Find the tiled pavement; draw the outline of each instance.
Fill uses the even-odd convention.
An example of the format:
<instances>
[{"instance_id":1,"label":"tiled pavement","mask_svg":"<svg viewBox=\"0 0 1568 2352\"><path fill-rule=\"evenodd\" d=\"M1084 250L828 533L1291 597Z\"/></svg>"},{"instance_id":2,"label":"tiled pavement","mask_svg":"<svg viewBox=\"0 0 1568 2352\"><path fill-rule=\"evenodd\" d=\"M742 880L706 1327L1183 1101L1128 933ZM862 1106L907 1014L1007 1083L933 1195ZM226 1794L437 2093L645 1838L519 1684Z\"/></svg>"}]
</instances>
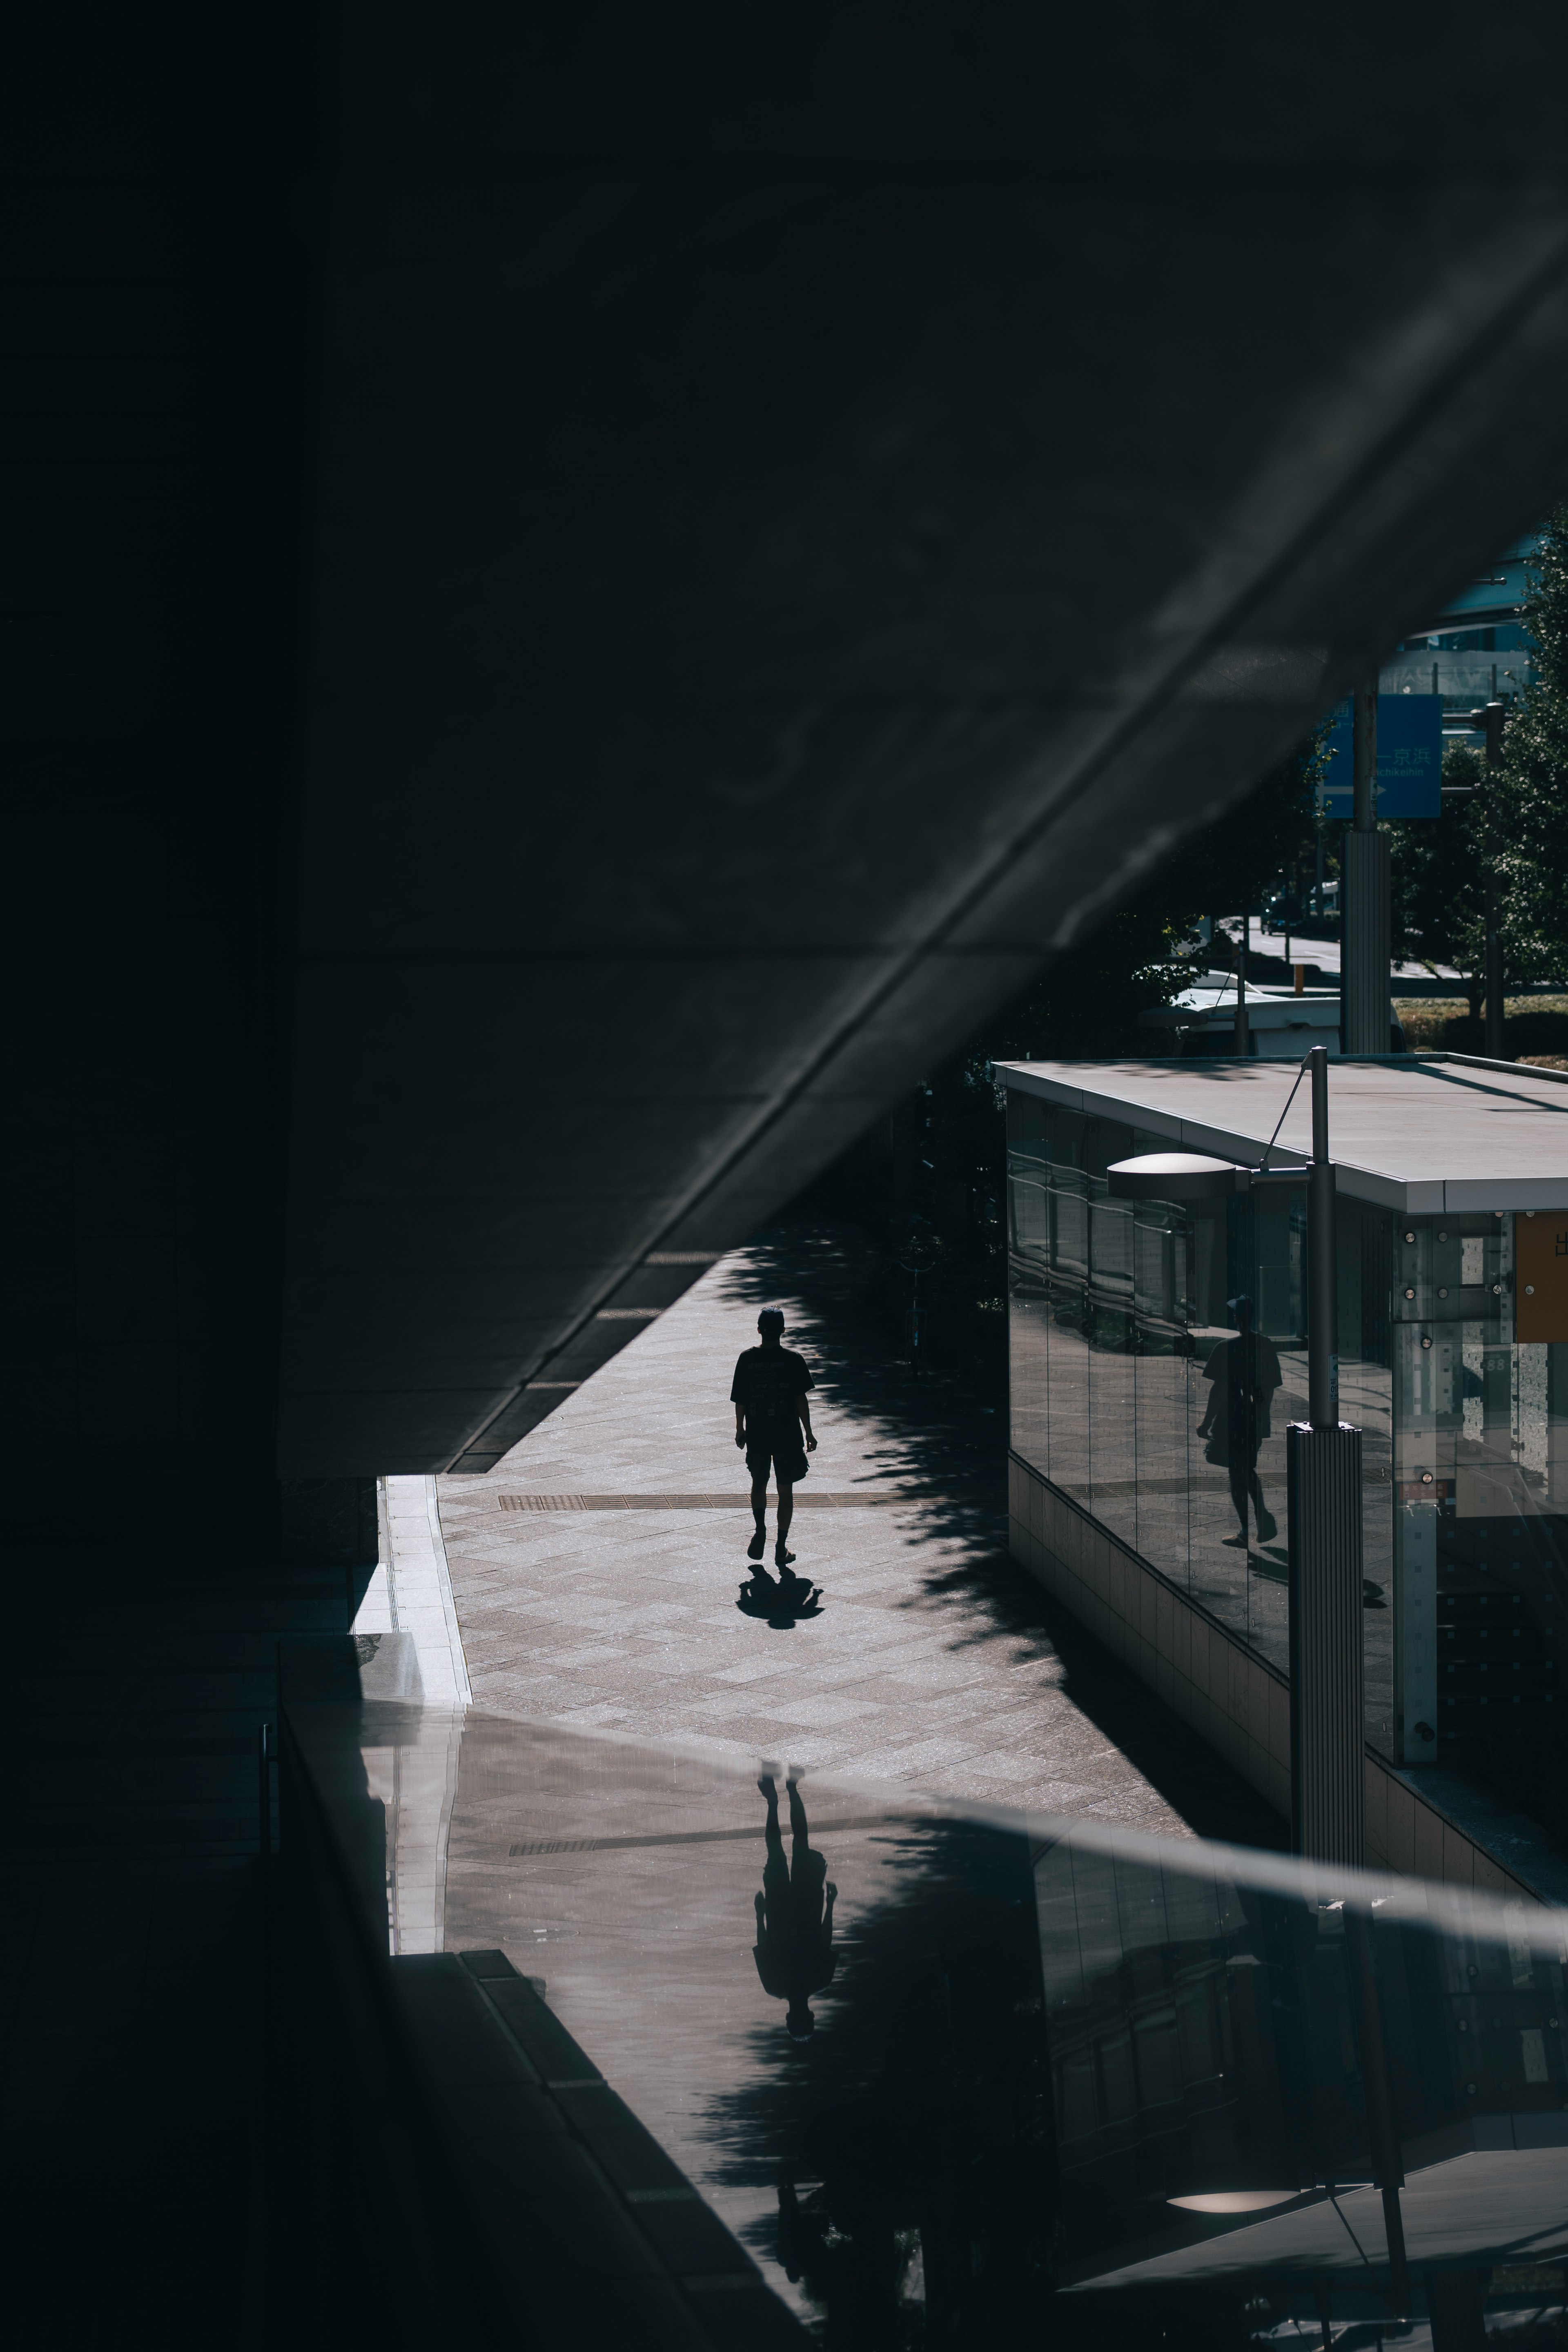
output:
<instances>
[{"instance_id":1,"label":"tiled pavement","mask_svg":"<svg viewBox=\"0 0 1568 2352\"><path fill-rule=\"evenodd\" d=\"M857 1308L843 1242L821 1234L778 1236L725 1260L485 1475L438 1481L440 1519L475 1703L479 1707L710 1747L942 1791L1097 1816L1162 1833L1206 1833L1278 1844L1279 1826L1223 1765L1051 1606L1002 1550L1004 1441L1001 1416L942 1382L911 1383ZM805 1493L897 1493L889 1508L797 1507L791 1548L825 1592L821 1615L775 1627L736 1608L751 1525L727 1393L735 1355L753 1340L757 1305L776 1299L820 1383L812 1405L820 1443ZM739 1508L502 1509L500 1497L727 1494Z\"/></svg>"}]
</instances>

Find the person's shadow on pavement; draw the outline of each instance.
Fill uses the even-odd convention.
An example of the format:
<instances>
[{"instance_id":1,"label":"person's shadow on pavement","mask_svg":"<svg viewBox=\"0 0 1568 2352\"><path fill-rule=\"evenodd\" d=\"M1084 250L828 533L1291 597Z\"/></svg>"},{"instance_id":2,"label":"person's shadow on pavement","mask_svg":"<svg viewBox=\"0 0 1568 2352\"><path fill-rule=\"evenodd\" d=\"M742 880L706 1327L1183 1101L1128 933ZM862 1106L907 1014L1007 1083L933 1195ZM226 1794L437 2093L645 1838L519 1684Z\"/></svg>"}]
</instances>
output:
<instances>
[{"instance_id":1,"label":"person's shadow on pavement","mask_svg":"<svg viewBox=\"0 0 1568 2352\"><path fill-rule=\"evenodd\" d=\"M763 1620L771 1626L783 1630L791 1629L796 1622L821 1614L822 1591L809 1579L795 1575L787 1569L781 1570L776 1581L759 1565L741 1585L737 1606L744 1614Z\"/></svg>"}]
</instances>

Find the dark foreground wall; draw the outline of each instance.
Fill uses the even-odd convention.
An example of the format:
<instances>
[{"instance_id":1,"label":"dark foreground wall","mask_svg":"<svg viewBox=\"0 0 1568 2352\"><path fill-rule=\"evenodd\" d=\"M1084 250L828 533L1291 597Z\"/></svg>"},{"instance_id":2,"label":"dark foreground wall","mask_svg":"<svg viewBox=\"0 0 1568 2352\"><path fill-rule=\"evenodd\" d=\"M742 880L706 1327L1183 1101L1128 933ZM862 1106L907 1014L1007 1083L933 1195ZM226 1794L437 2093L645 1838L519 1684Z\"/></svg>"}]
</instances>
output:
<instances>
[{"instance_id":1,"label":"dark foreground wall","mask_svg":"<svg viewBox=\"0 0 1568 2352\"><path fill-rule=\"evenodd\" d=\"M177 1479L184 1534L276 1538L272 1484L488 1462L874 1116L898 1087L1322 711L1363 662L1541 508L1563 454L1566 20L1550 5L1514 13L1507 75L1479 75L1459 25L1347 2L1297 21L1249 8L700 10L654 6L273 14L240 37L196 14L52 24L53 52L11 85L19 334L7 457L20 501L6 718L21 805L11 912L23 1038L14 1491L138 1527Z\"/></svg>"},{"instance_id":2,"label":"dark foreground wall","mask_svg":"<svg viewBox=\"0 0 1568 2352\"><path fill-rule=\"evenodd\" d=\"M5 158L5 619L0 710L5 736L9 1078L5 1437L19 1523L110 1559L132 1549L271 1549L277 1538L275 1438L298 832L312 520L321 226L318 25L287 6L253 26L195 9L100 10L41 11L8 52L0 116Z\"/></svg>"}]
</instances>

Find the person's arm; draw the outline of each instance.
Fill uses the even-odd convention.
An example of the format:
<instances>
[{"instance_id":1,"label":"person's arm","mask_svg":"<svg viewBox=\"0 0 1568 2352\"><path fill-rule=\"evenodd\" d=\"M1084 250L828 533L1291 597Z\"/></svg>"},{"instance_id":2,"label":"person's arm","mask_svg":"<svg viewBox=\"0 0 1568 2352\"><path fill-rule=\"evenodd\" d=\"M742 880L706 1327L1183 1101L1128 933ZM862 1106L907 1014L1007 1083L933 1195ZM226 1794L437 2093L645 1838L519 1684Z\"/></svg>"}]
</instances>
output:
<instances>
[{"instance_id":1,"label":"person's arm","mask_svg":"<svg viewBox=\"0 0 1568 2352\"><path fill-rule=\"evenodd\" d=\"M817 1442L812 1430L808 1398L804 1392L795 1399L795 1410L804 1432L805 1447L809 1451L816 1450Z\"/></svg>"},{"instance_id":2,"label":"person's arm","mask_svg":"<svg viewBox=\"0 0 1568 2352\"><path fill-rule=\"evenodd\" d=\"M738 1399L734 1402L735 1417L735 1443L738 1448L743 1448L745 1442L745 1410L743 1402Z\"/></svg>"}]
</instances>

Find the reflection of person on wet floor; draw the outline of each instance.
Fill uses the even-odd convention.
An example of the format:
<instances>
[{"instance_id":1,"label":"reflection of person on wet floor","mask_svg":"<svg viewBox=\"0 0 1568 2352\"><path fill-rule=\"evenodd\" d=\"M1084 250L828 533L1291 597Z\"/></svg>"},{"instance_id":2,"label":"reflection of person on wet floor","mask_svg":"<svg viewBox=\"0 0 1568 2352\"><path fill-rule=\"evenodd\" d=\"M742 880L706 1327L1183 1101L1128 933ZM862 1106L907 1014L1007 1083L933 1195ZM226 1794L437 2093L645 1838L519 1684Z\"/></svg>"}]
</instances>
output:
<instances>
[{"instance_id":1,"label":"reflection of person on wet floor","mask_svg":"<svg viewBox=\"0 0 1568 2352\"><path fill-rule=\"evenodd\" d=\"M1240 1521L1240 1536L1225 1541L1245 1549L1248 1538L1247 1504L1249 1496L1256 1514L1259 1542L1268 1542L1277 1533L1276 1523L1266 1505L1257 1466L1260 1445L1269 1436L1271 1399L1282 1378L1279 1357L1269 1339L1253 1328L1251 1299L1243 1295L1226 1302L1227 1312L1237 1325L1237 1336L1216 1346L1205 1364L1204 1376L1211 1384L1210 1399L1196 1434L1207 1440L1205 1459L1227 1470L1233 1502Z\"/></svg>"},{"instance_id":2,"label":"reflection of person on wet floor","mask_svg":"<svg viewBox=\"0 0 1568 2352\"><path fill-rule=\"evenodd\" d=\"M792 2041L805 2042L816 2029L808 1999L831 1982L837 1964L831 1948L836 1886L826 1880L826 1859L810 1848L805 1811L795 1779L786 1782L792 1835L792 1858L786 1863L780 1827L776 1787L771 1774L757 1782L768 1806L765 1831L767 1852L763 1889L755 1897L758 1938L752 1953L764 1991L788 2002L785 2023Z\"/></svg>"},{"instance_id":3,"label":"reflection of person on wet floor","mask_svg":"<svg viewBox=\"0 0 1568 2352\"><path fill-rule=\"evenodd\" d=\"M778 1308L764 1308L757 1318L761 1345L740 1355L731 1388L735 1412L735 1444L744 1450L752 1481L752 1503L755 1527L747 1555L753 1561L761 1559L766 1542L766 1512L770 1467L777 1480L778 1522L774 1560L781 1571L795 1560L785 1541L793 1517L793 1485L807 1475L806 1452L816 1450L807 1391L816 1384L804 1358L782 1346L784 1318Z\"/></svg>"}]
</instances>

